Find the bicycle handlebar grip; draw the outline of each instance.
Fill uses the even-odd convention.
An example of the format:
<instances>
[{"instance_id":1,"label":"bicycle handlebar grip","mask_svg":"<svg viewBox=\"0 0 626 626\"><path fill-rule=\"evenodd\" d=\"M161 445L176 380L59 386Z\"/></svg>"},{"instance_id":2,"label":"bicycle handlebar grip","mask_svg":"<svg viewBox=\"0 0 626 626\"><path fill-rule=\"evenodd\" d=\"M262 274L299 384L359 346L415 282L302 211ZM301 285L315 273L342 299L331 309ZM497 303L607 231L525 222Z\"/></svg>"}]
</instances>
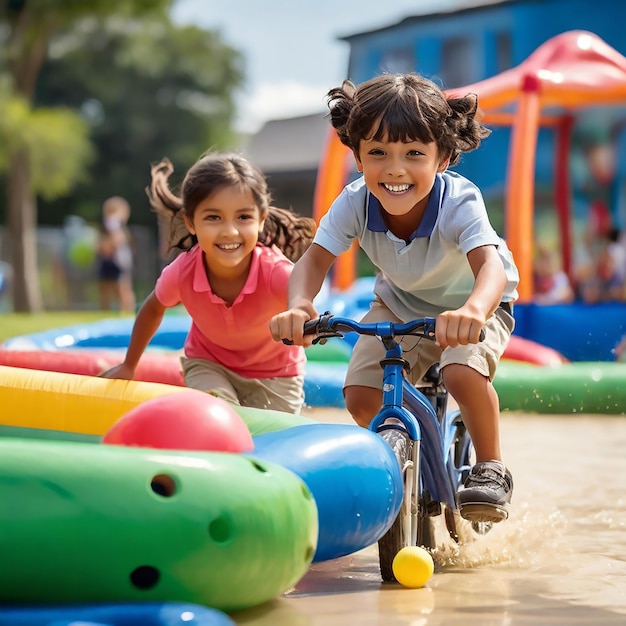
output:
<instances>
[{"instance_id":1,"label":"bicycle handlebar grip","mask_svg":"<svg viewBox=\"0 0 626 626\"><path fill-rule=\"evenodd\" d=\"M325 322L327 317L329 320L332 316L331 312L326 312L322 317L307 321L304 325L303 331L303 335L310 335L317 334L319 328L321 328L320 323L326 328ZM486 337L486 332L484 328L482 328L479 335L479 341L484 341ZM282 342L286 345L293 345L293 341L288 339L282 339Z\"/></svg>"},{"instance_id":2,"label":"bicycle handlebar grip","mask_svg":"<svg viewBox=\"0 0 626 626\"><path fill-rule=\"evenodd\" d=\"M303 333L305 335L309 335L314 334L316 333L319 321L319 318L308 321L306 323L305 321Z\"/></svg>"},{"instance_id":3,"label":"bicycle handlebar grip","mask_svg":"<svg viewBox=\"0 0 626 626\"><path fill-rule=\"evenodd\" d=\"M317 326L318 326L319 318L305 322L304 326L303 335L309 335L316 334ZM282 339L282 342L286 345L293 345L293 341L288 339Z\"/></svg>"}]
</instances>

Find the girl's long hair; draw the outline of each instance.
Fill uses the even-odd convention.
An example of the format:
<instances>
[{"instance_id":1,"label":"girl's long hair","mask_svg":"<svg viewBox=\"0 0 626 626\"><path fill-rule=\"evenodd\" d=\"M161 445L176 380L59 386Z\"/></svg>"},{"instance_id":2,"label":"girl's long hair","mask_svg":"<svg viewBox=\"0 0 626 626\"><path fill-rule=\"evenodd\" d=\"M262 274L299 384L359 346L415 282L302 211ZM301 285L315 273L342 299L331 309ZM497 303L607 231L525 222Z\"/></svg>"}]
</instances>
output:
<instances>
[{"instance_id":1,"label":"girl's long hair","mask_svg":"<svg viewBox=\"0 0 626 626\"><path fill-rule=\"evenodd\" d=\"M233 153L211 153L204 154L190 169L183 180L180 197L170 189L169 179L174 171L172 163L166 158L151 167L151 183L146 189L147 196L153 209L159 217L169 222L170 229L168 245L170 250L190 250L197 242L197 238L189 232L184 222L183 214L191 220L199 203L220 188L231 187L250 190L265 224L258 241L261 245L278 247L289 259L295 262L309 246L315 233L316 225L313 219L300 216L289 210L270 206L271 198L264 175L244 157Z\"/></svg>"}]
</instances>

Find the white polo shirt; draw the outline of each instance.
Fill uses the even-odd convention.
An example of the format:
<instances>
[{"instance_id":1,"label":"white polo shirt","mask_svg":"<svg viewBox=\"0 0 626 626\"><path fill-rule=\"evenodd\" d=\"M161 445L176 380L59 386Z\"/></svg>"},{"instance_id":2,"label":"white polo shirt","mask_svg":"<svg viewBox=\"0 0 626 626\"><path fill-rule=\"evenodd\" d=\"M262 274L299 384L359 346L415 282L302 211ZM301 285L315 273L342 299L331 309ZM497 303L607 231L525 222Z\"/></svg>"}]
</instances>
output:
<instances>
[{"instance_id":1,"label":"white polo shirt","mask_svg":"<svg viewBox=\"0 0 626 626\"><path fill-rule=\"evenodd\" d=\"M440 312L459 308L465 303L474 285L474 277L466 255L473 249L486 245L496 246L508 279L502 300L513 303L517 298L518 272L509 249L491 225L480 190L469 180L450 170L437 175L421 224L411 235L408 243L392 234L384 223L381 204L368 190L362 177L347 185L320 222L314 242L336 256L349 249L353 239L358 239L361 247L380 272L376 278L374 291L397 317L405 321L422 316L436 317Z\"/></svg>"}]
</instances>

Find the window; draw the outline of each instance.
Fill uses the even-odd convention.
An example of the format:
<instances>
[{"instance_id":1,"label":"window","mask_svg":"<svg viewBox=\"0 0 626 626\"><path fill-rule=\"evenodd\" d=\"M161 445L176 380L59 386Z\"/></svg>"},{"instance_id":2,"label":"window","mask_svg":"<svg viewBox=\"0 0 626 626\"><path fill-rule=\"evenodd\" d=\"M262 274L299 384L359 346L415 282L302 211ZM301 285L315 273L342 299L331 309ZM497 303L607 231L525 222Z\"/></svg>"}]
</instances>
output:
<instances>
[{"instance_id":1,"label":"window","mask_svg":"<svg viewBox=\"0 0 626 626\"><path fill-rule=\"evenodd\" d=\"M440 76L442 80L445 89L463 86L474 81L476 73L476 58L474 41L469 37L454 37L444 41L442 47L442 52Z\"/></svg>"},{"instance_id":2,"label":"window","mask_svg":"<svg viewBox=\"0 0 626 626\"><path fill-rule=\"evenodd\" d=\"M512 38L510 32L501 32L496 35L496 65L497 73L500 73L512 67L513 63Z\"/></svg>"}]
</instances>

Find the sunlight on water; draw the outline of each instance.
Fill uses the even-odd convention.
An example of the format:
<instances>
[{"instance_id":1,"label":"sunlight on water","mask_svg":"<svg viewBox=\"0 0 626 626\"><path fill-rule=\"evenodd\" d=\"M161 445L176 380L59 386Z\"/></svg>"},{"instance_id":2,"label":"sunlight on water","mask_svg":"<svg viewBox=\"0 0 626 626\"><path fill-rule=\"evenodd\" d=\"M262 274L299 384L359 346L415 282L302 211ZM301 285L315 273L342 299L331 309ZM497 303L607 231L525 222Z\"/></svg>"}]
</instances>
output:
<instances>
[{"instance_id":1,"label":"sunlight on water","mask_svg":"<svg viewBox=\"0 0 626 626\"><path fill-rule=\"evenodd\" d=\"M477 535L465 521L460 524L458 529L460 541L459 545L445 537L439 544L434 554L435 563L442 569L453 568L471 568L497 564L507 564L513 567L525 568L539 566L545 559L546 550L561 557L569 552L564 536L567 521L559 511L533 510L525 505L517 507L506 522L494 525L491 530L484 535Z\"/></svg>"},{"instance_id":2,"label":"sunlight on water","mask_svg":"<svg viewBox=\"0 0 626 626\"><path fill-rule=\"evenodd\" d=\"M345 624L349 605L359 626L423 626L439 624L462 624L486 626L592 624L619 626L626 624L626 422L625 416L507 414L502 420L502 454L516 481L509 520L494 526L486 535L477 536L466 521L458 530L463 543L457 545L448 535L443 514L434 518L438 548L434 551L435 574L423 589L410 590L393 583L381 583L376 544L350 557L315 565L289 598L302 612L309 609L314 616L308 626ZM323 610L315 601L324 598ZM267 626L280 626L275 620Z\"/></svg>"},{"instance_id":3,"label":"sunlight on water","mask_svg":"<svg viewBox=\"0 0 626 626\"><path fill-rule=\"evenodd\" d=\"M581 606L609 608L618 613L626 614L624 598L626 587L626 554L624 550L624 531L626 527L626 513L623 500L619 500L610 509L592 510L592 505L578 506L575 515L547 506L543 503L522 503L512 508L510 518L505 522L494 526L486 535L478 536L465 521L458 529L461 543L457 544L449 538L442 522L437 527L438 546L433 554L438 574L444 574L471 569L480 570L482 576L495 567L501 584L523 578L540 584L545 598Z\"/></svg>"}]
</instances>

